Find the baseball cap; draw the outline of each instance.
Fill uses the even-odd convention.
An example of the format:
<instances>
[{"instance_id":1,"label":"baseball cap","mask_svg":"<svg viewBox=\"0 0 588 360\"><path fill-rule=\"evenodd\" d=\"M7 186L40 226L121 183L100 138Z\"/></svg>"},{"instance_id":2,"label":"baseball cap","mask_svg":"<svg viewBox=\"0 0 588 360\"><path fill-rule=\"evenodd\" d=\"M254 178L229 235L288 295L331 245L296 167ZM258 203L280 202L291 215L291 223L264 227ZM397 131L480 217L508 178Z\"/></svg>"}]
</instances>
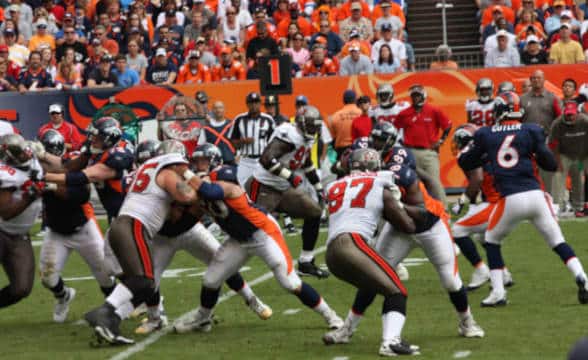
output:
<instances>
[{"instance_id":1,"label":"baseball cap","mask_svg":"<svg viewBox=\"0 0 588 360\"><path fill-rule=\"evenodd\" d=\"M17 4L13 4L9 6L8 9L9 12L20 12L20 6Z\"/></svg>"},{"instance_id":2,"label":"baseball cap","mask_svg":"<svg viewBox=\"0 0 588 360\"><path fill-rule=\"evenodd\" d=\"M187 59L191 59L194 58L199 59L201 56L200 51L197 50L193 50L188 53Z\"/></svg>"},{"instance_id":3,"label":"baseball cap","mask_svg":"<svg viewBox=\"0 0 588 360\"><path fill-rule=\"evenodd\" d=\"M270 95L266 97L265 100L264 104L267 105L274 105L278 104L278 100L276 96L274 95Z\"/></svg>"},{"instance_id":4,"label":"baseball cap","mask_svg":"<svg viewBox=\"0 0 588 360\"><path fill-rule=\"evenodd\" d=\"M381 27L381 31L392 31L392 24L390 23L386 22L384 23L383 23Z\"/></svg>"},{"instance_id":5,"label":"baseball cap","mask_svg":"<svg viewBox=\"0 0 588 360\"><path fill-rule=\"evenodd\" d=\"M44 27L46 28L48 24L46 20L42 18L38 20L35 25L37 26L35 27Z\"/></svg>"},{"instance_id":6,"label":"baseball cap","mask_svg":"<svg viewBox=\"0 0 588 360\"><path fill-rule=\"evenodd\" d=\"M539 38L533 35L531 35L527 37L526 40L527 43L535 42L536 43L540 43L540 42Z\"/></svg>"},{"instance_id":7,"label":"baseball cap","mask_svg":"<svg viewBox=\"0 0 588 360\"><path fill-rule=\"evenodd\" d=\"M371 101L370 97L366 95L362 95L364 96L360 96L357 100L356 102L359 106L359 104L370 103Z\"/></svg>"},{"instance_id":8,"label":"baseball cap","mask_svg":"<svg viewBox=\"0 0 588 360\"><path fill-rule=\"evenodd\" d=\"M353 10L362 10L362 8L361 4L357 1L353 2L352 1L350 9Z\"/></svg>"},{"instance_id":9,"label":"baseball cap","mask_svg":"<svg viewBox=\"0 0 588 360\"><path fill-rule=\"evenodd\" d=\"M553 3L553 5L554 7L559 6L565 6L565 1L563 0L555 0Z\"/></svg>"},{"instance_id":10,"label":"baseball cap","mask_svg":"<svg viewBox=\"0 0 588 360\"><path fill-rule=\"evenodd\" d=\"M112 59L110 55L106 53L107 54L103 54L100 59L100 62L110 62Z\"/></svg>"},{"instance_id":11,"label":"baseball cap","mask_svg":"<svg viewBox=\"0 0 588 360\"><path fill-rule=\"evenodd\" d=\"M566 102L564 108L564 115L574 115L578 113L577 105L575 102L571 101L572 102Z\"/></svg>"},{"instance_id":12,"label":"baseball cap","mask_svg":"<svg viewBox=\"0 0 588 360\"><path fill-rule=\"evenodd\" d=\"M354 103L356 100L356 94L354 90L348 89L347 91L346 89L343 95L343 102L346 104Z\"/></svg>"},{"instance_id":13,"label":"baseball cap","mask_svg":"<svg viewBox=\"0 0 588 360\"><path fill-rule=\"evenodd\" d=\"M299 105L297 106L304 105L308 105L308 100L306 96L304 95L298 95L295 99L295 105Z\"/></svg>"},{"instance_id":14,"label":"baseball cap","mask_svg":"<svg viewBox=\"0 0 588 360\"><path fill-rule=\"evenodd\" d=\"M8 28L9 29L5 29L3 32L5 36L8 35L15 35L15 33L14 29Z\"/></svg>"},{"instance_id":15,"label":"baseball cap","mask_svg":"<svg viewBox=\"0 0 588 360\"><path fill-rule=\"evenodd\" d=\"M63 113L63 109L62 109L61 105L57 104L52 104L51 106L50 104L48 111L50 114L53 113Z\"/></svg>"},{"instance_id":16,"label":"baseball cap","mask_svg":"<svg viewBox=\"0 0 588 360\"><path fill-rule=\"evenodd\" d=\"M7 52L9 51L9 47L8 46L4 44L0 44L0 52Z\"/></svg>"},{"instance_id":17,"label":"baseball cap","mask_svg":"<svg viewBox=\"0 0 588 360\"><path fill-rule=\"evenodd\" d=\"M358 42L354 41L350 43L349 47L349 51L358 51L360 50L360 46Z\"/></svg>"},{"instance_id":18,"label":"baseball cap","mask_svg":"<svg viewBox=\"0 0 588 360\"><path fill-rule=\"evenodd\" d=\"M174 17L176 16L176 12L174 10L170 9L165 12L165 16L168 17Z\"/></svg>"},{"instance_id":19,"label":"baseball cap","mask_svg":"<svg viewBox=\"0 0 588 360\"><path fill-rule=\"evenodd\" d=\"M200 90L195 93L195 98L199 103L203 104L208 102L208 96L206 92L201 90Z\"/></svg>"},{"instance_id":20,"label":"baseball cap","mask_svg":"<svg viewBox=\"0 0 588 360\"><path fill-rule=\"evenodd\" d=\"M505 38L508 34L508 32L506 30L502 29L500 30L496 33L496 37L505 36Z\"/></svg>"},{"instance_id":21,"label":"baseball cap","mask_svg":"<svg viewBox=\"0 0 588 360\"><path fill-rule=\"evenodd\" d=\"M163 48L158 48L155 55L158 56L166 56L167 54L166 50Z\"/></svg>"},{"instance_id":22,"label":"baseball cap","mask_svg":"<svg viewBox=\"0 0 588 360\"><path fill-rule=\"evenodd\" d=\"M133 27L130 29L130 33L133 34L140 33L140 29L137 27Z\"/></svg>"},{"instance_id":23,"label":"baseball cap","mask_svg":"<svg viewBox=\"0 0 588 360\"><path fill-rule=\"evenodd\" d=\"M382 8L386 8L391 7L391 5L389 1L384 1L380 3L380 7Z\"/></svg>"},{"instance_id":24,"label":"baseball cap","mask_svg":"<svg viewBox=\"0 0 588 360\"><path fill-rule=\"evenodd\" d=\"M70 12L68 12L64 14L64 20L69 19L73 19L74 17L72 13Z\"/></svg>"},{"instance_id":25,"label":"baseball cap","mask_svg":"<svg viewBox=\"0 0 588 360\"><path fill-rule=\"evenodd\" d=\"M499 5L497 5L493 7L492 12L498 12L502 13L503 11L501 6Z\"/></svg>"},{"instance_id":26,"label":"baseball cap","mask_svg":"<svg viewBox=\"0 0 588 360\"><path fill-rule=\"evenodd\" d=\"M568 23L561 23L560 28L561 29L565 27L565 28L570 29L571 29L571 25Z\"/></svg>"},{"instance_id":27,"label":"baseball cap","mask_svg":"<svg viewBox=\"0 0 588 360\"><path fill-rule=\"evenodd\" d=\"M569 10L565 10L561 12L560 17L561 18L566 17L572 19L574 18L573 13Z\"/></svg>"},{"instance_id":28,"label":"baseball cap","mask_svg":"<svg viewBox=\"0 0 588 360\"><path fill-rule=\"evenodd\" d=\"M196 43L201 43L199 42L205 43L206 41L204 37L201 36L197 38Z\"/></svg>"},{"instance_id":29,"label":"baseball cap","mask_svg":"<svg viewBox=\"0 0 588 360\"><path fill-rule=\"evenodd\" d=\"M261 98L259 94L256 92L250 92L246 97L246 103L261 102Z\"/></svg>"},{"instance_id":30,"label":"baseball cap","mask_svg":"<svg viewBox=\"0 0 588 360\"><path fill-rule=\"evenodd\" d=\"M354 28L350 31L349 36L349 38L357 37L361 36L360 35L359 31L355 28Z\"/></svg>"},{"instance_id":31,"label":"baseball cap","mask_svg":"<svg viewBox=\"0 0 588 360\"><path fill-rule=\"evenodd\" d=\"M194 3L203 3L206 1L204 0L194 0Z\"/></svg>"}]
</instances>

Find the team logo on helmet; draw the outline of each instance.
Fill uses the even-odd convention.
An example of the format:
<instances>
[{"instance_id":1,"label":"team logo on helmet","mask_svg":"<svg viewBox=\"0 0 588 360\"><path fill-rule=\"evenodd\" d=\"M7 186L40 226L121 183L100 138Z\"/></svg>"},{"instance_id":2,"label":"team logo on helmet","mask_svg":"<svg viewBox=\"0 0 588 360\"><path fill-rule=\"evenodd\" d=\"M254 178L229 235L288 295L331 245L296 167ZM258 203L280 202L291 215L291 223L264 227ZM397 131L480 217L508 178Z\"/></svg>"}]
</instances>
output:
<instances>
[{"instance_id":1,"label":"team logo on helmet","mask_svg":"<svg viewBox=\"0 0 588 360\"><path fill-rule=\"evenodd\" d=\"M63 156L65 152L65 142L64 138L61 133L53 129L48 129L41 134L40 140L46 152L59 157Z\"/></svg>"},{"instance_id":2,"label":"team logo on helmet","mask_svg":"<svg viewBox=\"0 0 588 360\"><path fill-rule=\"evenodd\" d=\"M381 167L381 163L380 156L379 152L373 149L367 148L365 149L360 149L354 150L351 154L349 158L349 167L350 171L378 171Z\"/></svg>"},{"instance_id":3,"label":"team logo on helmet","mask_svg":"<svg viewBox=\"0 0 588 360\"><path fill-rule=\"evenodd\" d=\"M455 131L453 135L452 140L451 148L453 155L456 155L472 141L474 137L474 135L478 128L476 125L467 123L469 124L464 124L459 126Z\"/></svg>"}]
</instances>

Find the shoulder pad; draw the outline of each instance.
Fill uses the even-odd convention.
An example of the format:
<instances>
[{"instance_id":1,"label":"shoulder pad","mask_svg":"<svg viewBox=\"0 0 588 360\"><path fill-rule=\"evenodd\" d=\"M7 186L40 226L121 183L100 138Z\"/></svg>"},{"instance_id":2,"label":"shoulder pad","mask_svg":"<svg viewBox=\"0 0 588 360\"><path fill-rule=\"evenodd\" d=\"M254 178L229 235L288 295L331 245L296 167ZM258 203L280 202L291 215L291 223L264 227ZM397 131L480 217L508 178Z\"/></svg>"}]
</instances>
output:
<instances>
[{"instance_id":1,"label":"shoulder pad","mask_svg":"<svg viewBox=\"0 0 588 360\"><path fill-rule=\"evenodd\" d=\"M19 177L16 169L6 164L0 163L0 188L5 189L17 187L21 185L22 181L19 181Z\"/></svg>"},{"instance_id":2,"label":"shoulder pad","mask_svg":"<svg viewBox=\"0 0 588 360\"><path fill-rule=\"evenodd\" d=\"M406 188L412 185L418 178L416 172L407 166L399 164L395 164L390 167L390 171L394 172L394 179L396 184L402 187Z\"/></svg>"},{"instance_id":3,"label":"shoulder pad","mask_svg":"<svg viewBox=\"0 0 588 360\"><path fill-rule=\"evenodd\" d=\"M237 177L236 169L230 166L226 165L214 170L210 173L211 180L214 181L223 181L230 182L235 184L239 184Z\"/></svg>"},{"instance_id":4,"label":"shoulder pad","mask_svg":"<svg viewBox=\"0 0 588 360\"><path fill-rule=\"evenodd\" d=\"M291 123L283 123L275 129L275 137L285 142L296 145L296 140L297 130L295 126Z\"/></svg>"}]
</instances>

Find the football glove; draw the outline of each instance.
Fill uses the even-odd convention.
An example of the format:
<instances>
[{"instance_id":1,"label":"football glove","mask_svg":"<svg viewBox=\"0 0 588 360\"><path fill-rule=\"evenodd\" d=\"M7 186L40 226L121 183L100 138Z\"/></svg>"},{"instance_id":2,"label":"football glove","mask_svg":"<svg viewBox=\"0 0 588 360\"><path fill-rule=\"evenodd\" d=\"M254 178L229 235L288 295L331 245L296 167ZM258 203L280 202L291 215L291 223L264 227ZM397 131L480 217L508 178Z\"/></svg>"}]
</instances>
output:
<instances>
[{"instance_id":1,"label":"football glove","mask_svg":"<svg viewBox=\"0 0 588 360\"><path fill-rule=\"evenodd\" d=\"M456 203L454 203L451 207L451 213L454 215L459 215L462 211L465 205L469 203L469 200L465 194L462 194Z\"/></svg>"},{"instance_id":2,"label":"football glove","mask_svg":"<svg viewBox=\"0 0 588 360\"><path fill-rule=\"evenodd\" d=\"M303 177L292 172L290 176L288 177L288 181L292 186L293 188L297 188L303 181Z\"/></svg>"},{"instance_id":3,"label":"football glove","mask_svg":"<svg viewBox=\"0 0 588 360\"><path fill-rule=\"evenodd\" d=\"M38 141L29 141L28 144L34 154L37 158L41 160L44 159L46 152L42 143Z\"/></svg>"}]
</instances>

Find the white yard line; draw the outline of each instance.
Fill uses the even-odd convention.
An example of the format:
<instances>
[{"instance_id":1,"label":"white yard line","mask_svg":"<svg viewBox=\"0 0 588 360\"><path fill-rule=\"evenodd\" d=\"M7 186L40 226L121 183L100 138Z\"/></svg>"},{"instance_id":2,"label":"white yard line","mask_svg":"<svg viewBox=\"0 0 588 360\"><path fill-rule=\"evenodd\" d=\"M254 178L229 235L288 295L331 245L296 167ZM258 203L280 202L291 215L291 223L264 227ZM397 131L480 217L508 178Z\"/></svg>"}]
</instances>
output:
<instances>
[{"instance_id":1,"label":"white yard line","mask_svg":"<svg viewBox=\"0 0 588 360\"><path fill-rule=\"evenodd\" d=\"M110 360L124 360L137 353L144 351L147 347L156 342L162 337L173 331L173 326L171 325L159 331L154 333L143 340L129 347L125 350L111 357ZM268 272L248 283L252 287L260 283L267 281L273 277L273 272ZM237 294L233 291L228 291L219 298L218 303L221 303L228 300ZM197 309L194 309L183 314L177 319L174 321L183 321L196 313ZM319 254L325 251L327 247L323 246L316 249L314 253ZM293 262L297 264L297 261Z\"/></svg>"}]
</instances>

